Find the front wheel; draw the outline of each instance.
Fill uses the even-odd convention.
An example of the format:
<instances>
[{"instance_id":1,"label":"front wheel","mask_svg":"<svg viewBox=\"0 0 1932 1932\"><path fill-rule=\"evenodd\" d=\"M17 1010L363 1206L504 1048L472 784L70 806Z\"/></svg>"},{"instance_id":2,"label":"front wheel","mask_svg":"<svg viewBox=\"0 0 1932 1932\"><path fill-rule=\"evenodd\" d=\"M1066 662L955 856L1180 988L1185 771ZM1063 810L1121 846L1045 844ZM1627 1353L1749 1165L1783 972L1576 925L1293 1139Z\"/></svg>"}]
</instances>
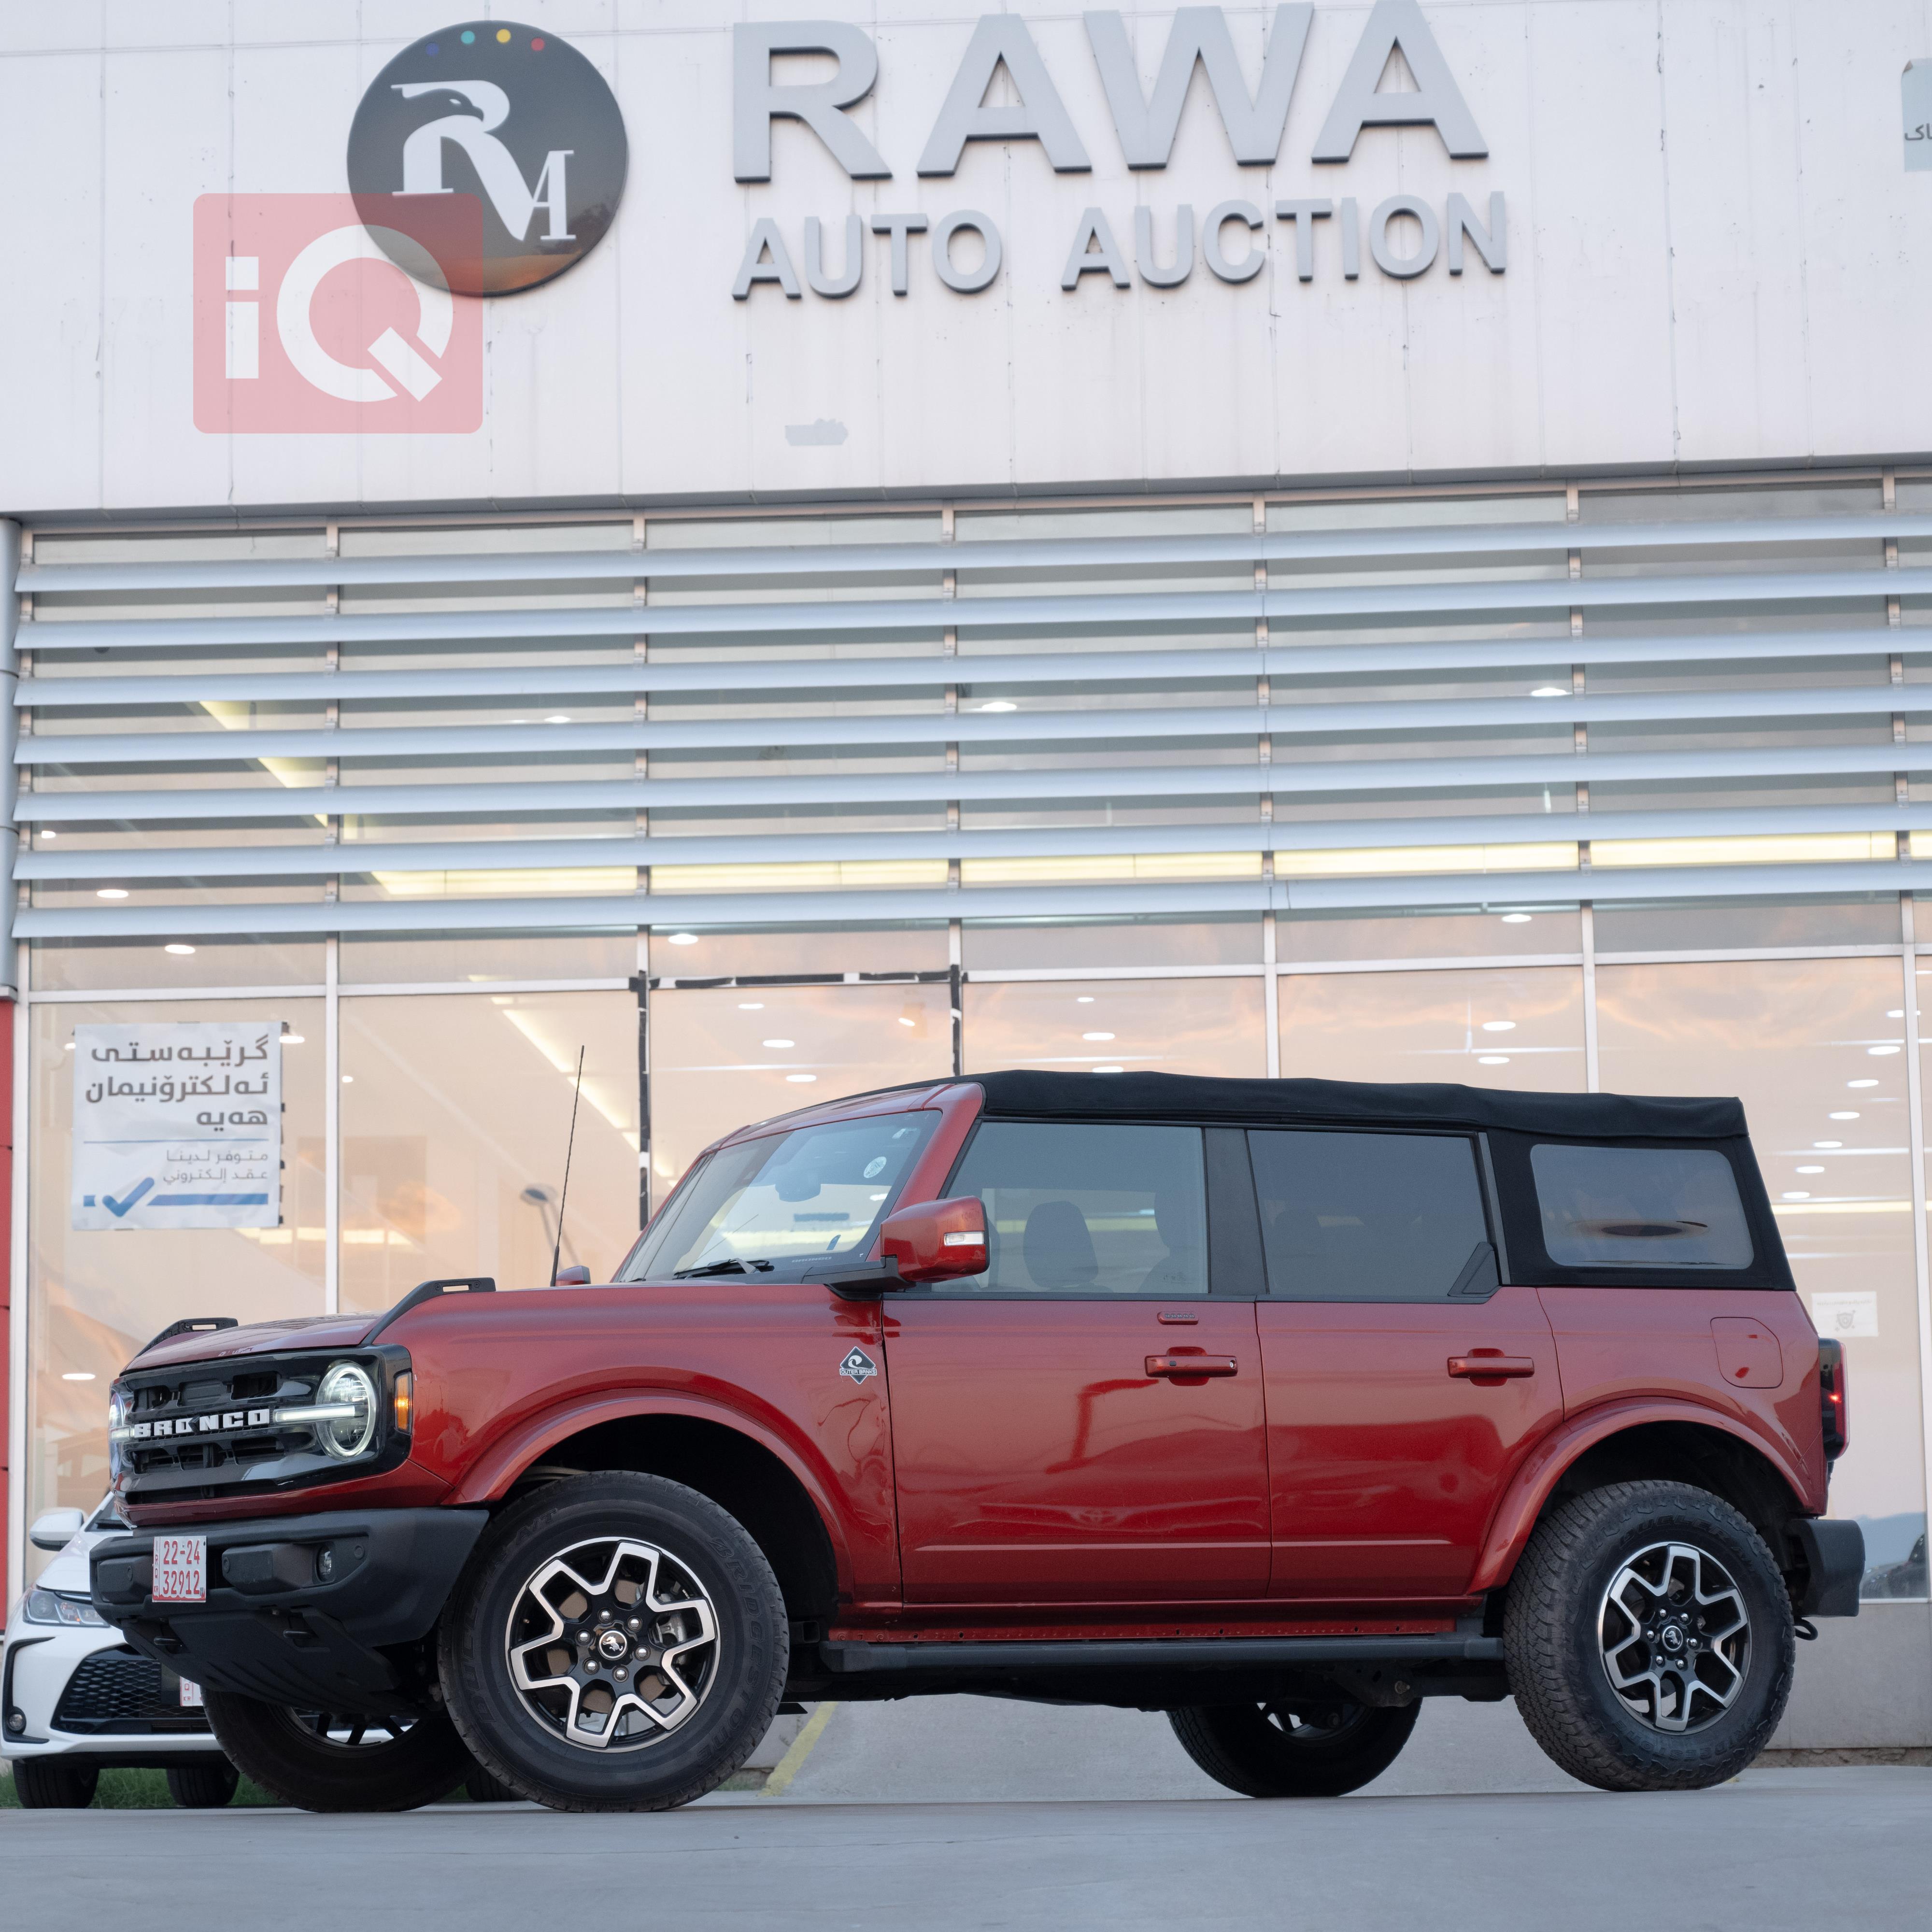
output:
<instances>
[{"instance_id":1,"label":"front wheel","mask_svg":"<svg viewBox=\"0 0 1932 1932\"><path fill-rule=\"evenodd\" d=\"M238 1774L232 1763L219 1762L211 1763L195 1763L166 1767L165 1780L174 1804L179 1808L219 1808L230 1804L238 1786Z\"/></svg>"},{"instance_id":2,"label":"front wheel","mask_svg":"<svg viewBox=\"0 0 1932 1932\"><path fill-rule=\"evenodd\" d=\"M463 1782L470 1766L467 1754L447 1716L378 1718L295 1709L206 1687L204 1690L207 1718L223 1751L232 1764L283 1803L316 1812L403 1811L441 1799Z\"/></svg>"},{"instance_id":3,"label":"front wheel","mask_svg":"<svg viewBox=\"0 0 1932 1932\"><path fill-rule=\"evenodd\" d=\"M763 1552L732 1516L698 1492L657 1476L612 1472L559 1480L540 1490L490 1525L459 1584L440 1633L439 1665L449 1709L477 1761L517 1793L561 1810L652 1810L687 1803L714 1787L742 1763L771 1724L788 1666L788 1629L783 1600Z\"/></svg>"},{"instance_id":4,"label":"front wheel","mask_svg":"<svg viewBox=\"0 0 1932 1932\"><path fill-rule=\"evenodd\" d=\"M60 1757L17 1759L12 1766L16 1791L22 1808L86 1808L93 1803L99 1775L98 1766Z\"/></svg>"},{"instance_id":5,"label":"front wheel","mask_svg":"<svg viewBox=\"0 0 1932 1932\"><path fill-rule=\"evenodd\" d=\"M1191 1759L1216 1781L1247 1796L1266 1798L1340 1796L1370 1783L1389 1767L1405 1746L1415 1725L1420 1706L1369 1707L1333 1696L1328 1698L1285 1699L1272 1703L1192 1707L1170 1713L1172 1727Z\"/></svg>"},{"instance_id":6,"label":"front wheel","mask_svg":"<svg viewBox=\"0 0 1932 1932\"><path fill-rule=\"evenodd\" d=\"M1682 1483L1651 1480L1607 1485L1566 1501L1539 1524L1508 1588L1503 1642L1510 1690L1528 1727L1548 1755L1570 1775L1605 1790L1703 1789L1732 1778L1761 1754L1784 1714L1796 1659L1793 1612L1785 1584L1764 1541L1738 1510L1708 1492Z\"/></svg>"}]
</instances>

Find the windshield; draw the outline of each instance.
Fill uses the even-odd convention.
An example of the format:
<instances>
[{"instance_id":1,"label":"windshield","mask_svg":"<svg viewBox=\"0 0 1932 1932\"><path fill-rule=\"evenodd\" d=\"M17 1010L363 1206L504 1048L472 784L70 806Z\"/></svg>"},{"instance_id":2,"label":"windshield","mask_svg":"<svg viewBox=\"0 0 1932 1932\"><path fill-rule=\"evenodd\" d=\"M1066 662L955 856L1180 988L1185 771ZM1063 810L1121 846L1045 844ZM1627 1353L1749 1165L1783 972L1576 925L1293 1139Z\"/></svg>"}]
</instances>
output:
<instances>
[{"instance_id":1,"label":"windshield","mask_svg":"<svg viewBox=\"0 0 1932 1932\"><path fill-rule=\"evenodd\" d=\"M620 1279L635 1281L699 1273L781 1273L794 1279L815 1257L861 1251L901 1186L939 1116L922 1111L827 1123L728 1147L712 1155L682 1189L628 1262Z\"/></svg>"}]
</instances>

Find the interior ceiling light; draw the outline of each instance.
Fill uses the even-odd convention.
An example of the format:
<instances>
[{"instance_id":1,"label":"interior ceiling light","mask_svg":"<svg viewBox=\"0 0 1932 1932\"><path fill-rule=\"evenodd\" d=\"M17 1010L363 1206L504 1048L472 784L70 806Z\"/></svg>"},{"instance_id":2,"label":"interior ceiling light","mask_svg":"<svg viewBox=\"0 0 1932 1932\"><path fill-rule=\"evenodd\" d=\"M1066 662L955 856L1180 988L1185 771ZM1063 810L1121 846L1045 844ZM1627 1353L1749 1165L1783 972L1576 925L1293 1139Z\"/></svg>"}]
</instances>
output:
<instances>
[{"instance_id":1,"label":"interior ceiling light","mask_svg":"<svg viewBox=\"0 0 1932 1932\"><path fill-rule=\"evenodd\" d=\"M1796 1201L1808 1200L1812 1197L1807 1191L1785 1191L1780 1197L1786 1201Z\"/></svg>"},{"instance_id":2,"label":"interior ceiling light","mask_svg":"<svg viewBox=\"0 0 1932 1932\"><path fill-rule=\"evenodd\" d=\"M1856 1111L1837 1111L1828 1114L1828 1118L1835 1121L1856 1120L1862 1117Z\"/></svg>"},{"instance_id":3,"label":"interior ceiling light","mask_svg":"<svg viewBox=\"0 0 1932 1932\"><path fill-rule=\"evenodd\" d=\"M91 1382L97 1379L96 1375L90 1372L64 1372L61 1378L64 1382Z\"/></svg>"},{"instance_id":4,"label":"interior ceiling light","mask_svg":"<svg viewBox=\"0 0 1932 1932\"><path fill-rule=\"evenodd\" d=\"M910 1028L915 1028L916 1022L914 1018L902 1016L898 1018L898 1023L902 1026Z\"/></svg>"},{"instance_id":5,"label":"interior ceiling light","mask_svg":"<svg viewBox=\"0 0 1932 1932\"><path fill-rule=\"evenodd\" d=\"M1526 913L1515 912L1502 915L1502 921L1505 923L1518 923L1529 922L1532 916Z\"/></svg>"},{"instance_id":6,"label":"interior ceiling light","mask_svg":"<svg viewBox=\"0 0 1932 1932\"><path fill-rule=\"evenodd\" d=\"M1864 1089L1876 1088L1880 1084L1876 1078L1862 1078L1847 1081L1846 1084L1849 1089Z\"/></svg>"},{"instance_id":7,"label":"interior ceiling light","mask_svg":"<svg viewBox=\"0 0 1932 1932\"><path fill-rule=\"evenodd\" d=\"M1076 1004L1094 1004L1095 995L1076 996Z\"/></svg>"},{"instance_id":8,"label":"interior ceiling light","mask_svg":"<svg viewBox=\"0 0 1932 1932\"><path fill-rule=\"evenodd\" d=\"M739 1005L739 1010L745 1011L764 1011L765 1002L740 1002Z\"/></svg>"},{"instance_id":9,"label":"interior ceiling light","mask_svg":"<svg viewBox=\"0 0 1932 1932\"><path fill-rule=\"evenodd\" d=\"M1018 708L1015 702L995 699L980 705L976 709L983 712L1004 713L1014 712Z\"/></svg>"},{"instance_id":10,"label":"interior ceiling light","mask_svg":"<svg viewBox=\"0 0 1932 1932\"><path fill-rule=\"evenodd\" d=\"M1870 1046L1866 1050L1870 1057L1884 1057L1898 1054L1902 1049L1900 1046L1894 1044L1882 1044Z\"/></svg>"},{"instance_id":11,"label":"interior ceiling light","mask_svg":"<svg viewBox=\"0 0 1932 1932\"><path fill-rule=\"evenodd\" d=\"M814 1082L818 1077L815 1074L794 1072L784 1076L786 1081L791 1084L810 1084Z\"/></svg>"},{"instance_id":12,"label":"interior ceiling light","mask_svg":"<svg viewBox=\"0 0 1932 1932\"><path fill-rule=\"evenodd\" d=\"M194 946L184 943L170 943L165 945L163 950L168 954L178 956L186 956L194 955L196 950Z\"/></svg>"},{"instance_id":13,"label":"interior ceiling light","mask_svg":"<svg viewBox=\"0 0 1932 1932\"><path fill-rule=\"evenodd\" d=\"M1509 1057L1504 1055L1484 1055L1478 1057L1478 1064L1485 1066L1502 1066L1510 1064Z\"/></svg>"},{"instance_id":14,"label":"interior ceiling light","mask_svg":"<svg viewBox=\"0 0 1932 1932\"><path fill-rule=\"evenodd\" d=\"M1572 694L1570 690L1562 687L1553 686L1543 686L1534 688L1530 694L1533 698L1564 698Z\"/></svg>"},{"instance_id":15,"label":"interior ceiling light","mask_svg":"<svg viewBox=\"0 0 1932 1932\"><path fill-rule=\"evenodd\" d=\"M1123 1072L1124 1070L1123 1066L1117 1065L1106 1065L1095 1066L1092 1070L1097 1074L1113 1074Z\"/></svg>"},{"instance_id":16,"label":"interior ceiling light","mask_svg":"<svg viewBox=\"0 0 1932 1932\"><path fill-rule=\"evenodd\" d=\"M1824 1174L1827 1169L1822 1165L1801 1165L1796 1168L1796 1172L1802 1175L1815 1175Z\"/></svg>"},{"instance_id":17,"label":"interior ceiling light","mask_svg":"<svg viewBox=\"0 0 1932 1932\"><path fill-rule=\"evenodd\" d=\"M58 835L56 830L49 828L42 828L40 836L49 838L56 838Z\"/></svg>"},{"instance_id":18,"label":"interior ceiling light","mask_svg":"<svg viewBox=\"0 0 1932 1932\"><path fill-rule=\"evenodd\" d=\"M285 1032L281 1036L281 1043L286 1046L305 1043L305 1036L293 1032Z\"/></svg>"},{"instance_id":19,"label":"interior ceiling light","mask_svg":"<svg viewBox=\"0 0 1932 1932\"><path fill-rule=\"evenodd\" d=\"M97 896L106 899L124 899L129 896L129 892L125 889L108 887L97 890Z\"/></svg>"},{"instance_id":20,"label":"interior ceiling light","mask_svg":"<svg viewBox=\"0 0 1932 1932\"><path fill-rule=\"evenodd\" d=\"M678 932L668 935L668 944L680 946L687 946L698 943L698 935L688 932Z\"/></svg>"},{"instance_id":21,"label":"interior ceiling light","mask_svg":"<svg viewBox=\"0 0 1932 1932\"><path fill-rule=\"evenodd\" d=\"M1481 1030L1494 1033L1515 1030L1516 1023L1508 1020L1493 1020L1481 1023Z\"/></svg>"},{"instance_id":22,"label":"interior ceiling light","mask_svg":"<svg viewBox=\"0 0 1932 1932\"><path fill-rule=\"evenodd\" d=\"M563 724L572 722L572 717L566 714L559 714L549 716L544 721L549 724Z\"/></svg>"},{"instance_id":23,"label":"interior ceiling light","mask_svg":"<svg viewBox=\"0 0 1932 1932\"><path fill-rule=\"evenodd\" d=\"M790 1049L796 1046L795 1041L788 1038L772 1038L763 1040L761 1043L764 1047L772 1049Z\"/></svg>"},{"instance_id":24,"label":"interior ceiling light","mask_svg":"<svg viewBox=\"0 0 1932 1932\"><path fill-rule=\"evenodd\" d=\"M1814 1148L1820 1150L1834 1150L1840 1148L1844 1145L1841 1140L1822 1140L1814 1142Z\"/></svg>"},{"instance_id":25,"label":"interior ceiling light","mask_svg":"<svg viewBox=\"0 0 1932 1932\"><path fill-rule=\"evenodd\" d=\"M1112 1042L1116 1038L1115 1034L1110 1031L1087 1031L1081 1036L1084 1041L1096 1042Z\"/></svg>"}]
</instances>

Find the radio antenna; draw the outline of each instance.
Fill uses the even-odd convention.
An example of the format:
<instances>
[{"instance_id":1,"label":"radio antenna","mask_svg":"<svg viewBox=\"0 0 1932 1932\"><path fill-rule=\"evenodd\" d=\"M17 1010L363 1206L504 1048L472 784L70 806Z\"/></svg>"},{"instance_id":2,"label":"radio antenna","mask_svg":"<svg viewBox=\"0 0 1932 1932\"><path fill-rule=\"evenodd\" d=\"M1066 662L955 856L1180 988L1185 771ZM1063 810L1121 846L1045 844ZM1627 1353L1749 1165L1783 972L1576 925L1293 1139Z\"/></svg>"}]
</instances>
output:
<instances>
[{"instance_id":1,"label":"radio antenna","mask_svg":"<svg viewBox=\"0 0 1932 1932\"><path fill-rule=\"evenodd\" d=\"M560 1198L550 1285L554 1286L558 1273L571 1166L574 1151L574 1131L579 1104L586 1048L580 1045L564 1173Z\"/></svg>"}]
</instances>

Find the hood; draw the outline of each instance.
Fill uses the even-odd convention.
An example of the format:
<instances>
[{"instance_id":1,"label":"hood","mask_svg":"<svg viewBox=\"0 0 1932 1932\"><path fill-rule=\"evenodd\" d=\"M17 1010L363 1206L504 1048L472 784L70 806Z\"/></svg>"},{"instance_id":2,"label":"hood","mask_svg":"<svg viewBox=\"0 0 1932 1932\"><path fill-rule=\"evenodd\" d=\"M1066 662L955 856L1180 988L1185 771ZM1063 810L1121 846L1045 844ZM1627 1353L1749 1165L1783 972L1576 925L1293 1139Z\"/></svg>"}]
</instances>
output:
<instances>
[{"instance_id":1,"label":"hood","mask_svg":"<svg viewBox=\"0 0 1932 1932\"><path fill-rule=\"evenodd\" d=\"M266 1322L214 1332L185 1333L142 1353L125 1366L145 1370L182 1363L202 1362L298 1348L322 1349L352 1346L358 1342L387 1311L371 1311Z\"/></svg>"}]
</instances>

